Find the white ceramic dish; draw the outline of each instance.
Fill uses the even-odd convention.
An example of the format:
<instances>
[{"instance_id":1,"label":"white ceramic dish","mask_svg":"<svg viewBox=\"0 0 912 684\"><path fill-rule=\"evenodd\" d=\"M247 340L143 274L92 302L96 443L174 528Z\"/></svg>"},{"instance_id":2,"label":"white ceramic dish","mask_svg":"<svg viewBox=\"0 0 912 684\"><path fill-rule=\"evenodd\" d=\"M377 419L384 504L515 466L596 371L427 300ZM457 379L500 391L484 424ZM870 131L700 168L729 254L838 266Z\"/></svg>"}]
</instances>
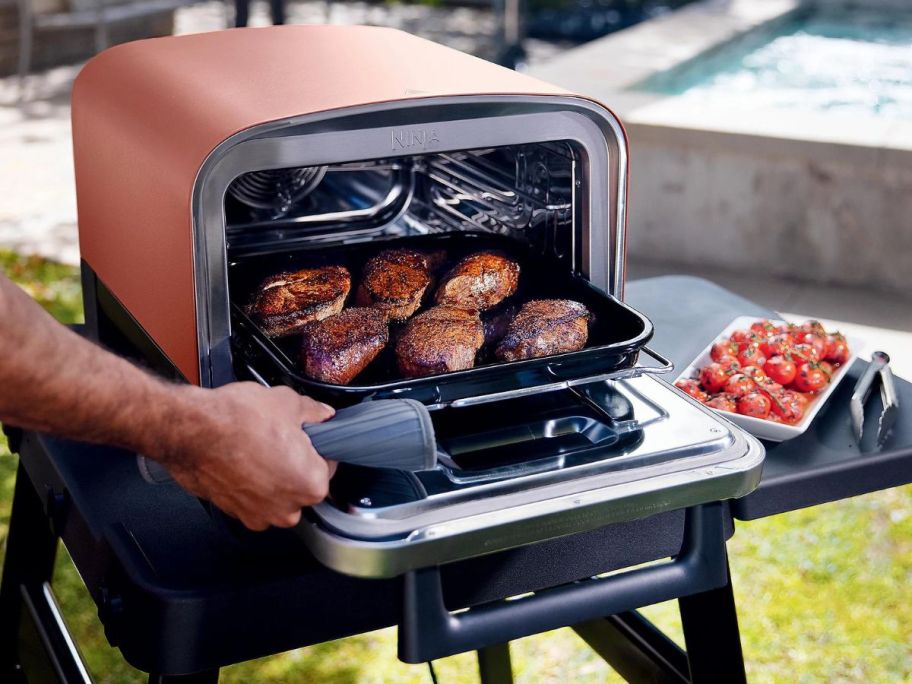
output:
<instances>
[{"instance_id":1,"label":"white ceramic dish","mask_svg":"<svg viewBox=\"0 0 912 684\"><path fill-rule=\"evenodd\" d=\"M857 338L847 338L850 354L848 361L837 369L826 389L822 392L809 404L802 420L794 425L790 425L719 410L718 413L755 436L766 440L778 442L789 440L804 433L824 405L839 383L844 378L857 356L857 350L863 346ZM713 344L727 337L737 329L749 328L752 323L760 319L755 316L741 316L734 319L703 351L675 380L697 378L701 368L712 362L710 352ZM776 324L784 321L772 320Z\"/></svg>"}]
</instances>

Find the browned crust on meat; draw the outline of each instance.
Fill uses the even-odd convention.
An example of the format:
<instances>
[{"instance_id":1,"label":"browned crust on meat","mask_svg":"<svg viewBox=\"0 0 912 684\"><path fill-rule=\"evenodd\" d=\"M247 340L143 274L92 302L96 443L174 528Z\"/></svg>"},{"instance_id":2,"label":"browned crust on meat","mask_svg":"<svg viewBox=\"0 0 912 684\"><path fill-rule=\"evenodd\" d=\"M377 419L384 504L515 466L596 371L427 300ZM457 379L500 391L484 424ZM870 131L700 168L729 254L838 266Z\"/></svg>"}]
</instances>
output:
<instances>
[{"instance_id":1,"label":"browned crust on meat","mask_svg":"<svg viewBox=\"0 0 912 684\"><path fill-rule=\"evenodd\" d=\"M502 254L490 251L483 251L468 256L459 261L443 279L437 290L435 300L437 304L484 311L493 307L514 293L518 285L520 268L518 263Z\"/></svg>"},{"instance_id":2,"label":"browned crust on meat","mask_svg":"<svg viewBox=\"0 0 912 684\"><path fill-rule=\"evenodd\" d=\"M585 346L588 338L588 328L589 312L583 304L570 300L533 300L523 305L509 325L506 334L495 349L495 356L502 361L512 361L546 356L579 350Z\"/></svg>"},{"instance_id":3,"label":"browned crust on meat","mask_svg":"<svg viewBox=\"0 0 912 684\"><path fill-rule=\"evenodd\" d=\"M281 273L266 279L260 286L249 310L266 334L272 337L284 335L297 331L309 322L322 319L340 312L351 287L351 278L347 269L341 266L325 266Z\"/></svg>"},{"instance_id":4,"label":"browned crust on meat","mask_svg":"<svg viewBox=\"0 0 912 684\"><path fill-rule=\"evenodd\" d=\"M438 306L427 310L408 322L397 341L395 349L399 370L405 377L417 377L468 369L474 366L476 354L484 342L484 330L478 312L444 306Z\"/></svg>"},{"instance_id":5,"label":"browned crust on meat","mask_svg":"<svg viewBox=\"0 0 912 684\"><path fill-rule=\"evenodd\" d=\"M409 249L392 249L383 251L370 259L364 266L361 283L356 293L356 303L360 306L369 306L380 310L391 320L403 321L407 319L415 313L420 306L425 293L432 283L433 271L438 268L444 257L442 251L426 252Z\"/></svg>"},{"instance_id":6,"label":"browned crust on meat","mask_svg":"<svg viewBox=\"0 0 912 684\"><path fill-rule=\"evenodd\" d=\"M302 359L305 373L308 377L322 382L345 385L351 382L383 350L389 339L388 325L382 312L369 308L351 308L321 320L308 323L303 330Z\"/></svg>"}]
</instances>

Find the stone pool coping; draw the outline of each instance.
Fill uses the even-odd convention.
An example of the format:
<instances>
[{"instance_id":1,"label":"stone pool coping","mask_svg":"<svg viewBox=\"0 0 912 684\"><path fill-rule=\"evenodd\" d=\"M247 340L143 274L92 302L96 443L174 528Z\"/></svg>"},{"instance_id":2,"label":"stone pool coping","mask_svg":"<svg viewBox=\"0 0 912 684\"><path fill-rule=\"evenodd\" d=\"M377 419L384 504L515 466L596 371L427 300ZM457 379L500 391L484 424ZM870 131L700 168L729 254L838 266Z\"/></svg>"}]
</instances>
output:
<instances>
[{"instance_id":1,"label":"stone pool coping","mask_svg":"<svg viewBox=\"0 0 912 684\"><path fill-rule=\"evenodd\" d=\"M634 89L637 83L723 46L753 30L785 19L808 5L848 4L835 0L807 3L796 0L704 0L571 50L531 70L530 74L599 100L615 111L635 138L645 141L654 136L675 137L678 133L691 144L759 152L765 155L807 156L822 161L892 165L912 168L912 123L899 120L885 120L872 116L820 114L810 112L754 111L714 104L710 108L671 95ZM895 0L879 0L889 7Z\"/></svg>"}]
</instances>

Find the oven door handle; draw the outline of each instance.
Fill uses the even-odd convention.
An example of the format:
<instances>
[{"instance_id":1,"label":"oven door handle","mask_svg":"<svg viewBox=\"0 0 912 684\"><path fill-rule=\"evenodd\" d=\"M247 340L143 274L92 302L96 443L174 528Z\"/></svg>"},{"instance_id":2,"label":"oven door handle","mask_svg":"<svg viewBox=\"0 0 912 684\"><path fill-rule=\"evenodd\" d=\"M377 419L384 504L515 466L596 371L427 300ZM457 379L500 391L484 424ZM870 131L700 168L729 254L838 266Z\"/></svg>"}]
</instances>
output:
<instances>
[{"instance_id":1,"label":"oven door handle","mask_svg":"<svg viewBox=\"0 0 912 684\"><path fill-rule=\"evenodd\" d=\"M643 345L640 350L650 356L661 365L651 366L636 365L632 367L584 377L562 380L552 383L536 385L453 400L429 407L434 409L446 406L457 408L478 405L511 399L529 395L534 395L566 389L580 385L611 380L629 379L649 374L663 374L671 371L675 368L673 362L657 352ZM558 375L551 366L546 366L547 372L554 376Z\"/></svg>"},{"instance_id":2,"label":"oven door handle","mask_svg":"<svg viewBox=\"0 0 912 684\"><path fill-rule=\"evenodd\" d=\"M539 591L530 596L486 604L456 613L449 612L444 603L440 569L435 567L410 571L404 576L403 609L399 630L399 658L406 663L419 663L510 641L522 637L555 629L720 587L727 582L723 509L721 501L686 509L683 543L678 556L661 563L603 577L595 577Z\"/></svg>"}]
</instances>

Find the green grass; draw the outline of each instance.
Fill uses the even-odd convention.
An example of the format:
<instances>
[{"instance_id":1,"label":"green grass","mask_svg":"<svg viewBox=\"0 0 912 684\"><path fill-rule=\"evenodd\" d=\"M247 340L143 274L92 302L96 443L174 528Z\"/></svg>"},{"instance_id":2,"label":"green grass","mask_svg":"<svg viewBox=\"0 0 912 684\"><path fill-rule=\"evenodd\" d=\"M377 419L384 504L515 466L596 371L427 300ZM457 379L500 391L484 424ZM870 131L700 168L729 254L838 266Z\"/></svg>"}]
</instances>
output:
<instances>
[{"instance_id":1,"label":"green grass","mask_svg":"<svg viewBox=\"0 0 912 684\"><path fill-rule=\"evenodd\" d=\"M750 682L859 682L870 683L912 681L912 485L741 525L729 545L734 585ZM430 682L426 667L405 665L396 660L395 630L384 630L224 668L222 682L238 683L255 681L356 683L363 684ZM567 629L516 641L512 650L516 680L521 683L614 682L622 681ZM118 651L107 646L94 607L65 551L58 558L54 584L67 621L97 682L113 683L142 682L146 679L123 662ZM82 318L76 269L0 251L0 267L61 321L74 323ZM17 461L0 437L0 534L5 541ZM475 658L468 654L442 660L436 666L441 683L477 682ZM680 625L674 603L648 607L644 613L681 642Z\"/></svg>"}]
</instances>

